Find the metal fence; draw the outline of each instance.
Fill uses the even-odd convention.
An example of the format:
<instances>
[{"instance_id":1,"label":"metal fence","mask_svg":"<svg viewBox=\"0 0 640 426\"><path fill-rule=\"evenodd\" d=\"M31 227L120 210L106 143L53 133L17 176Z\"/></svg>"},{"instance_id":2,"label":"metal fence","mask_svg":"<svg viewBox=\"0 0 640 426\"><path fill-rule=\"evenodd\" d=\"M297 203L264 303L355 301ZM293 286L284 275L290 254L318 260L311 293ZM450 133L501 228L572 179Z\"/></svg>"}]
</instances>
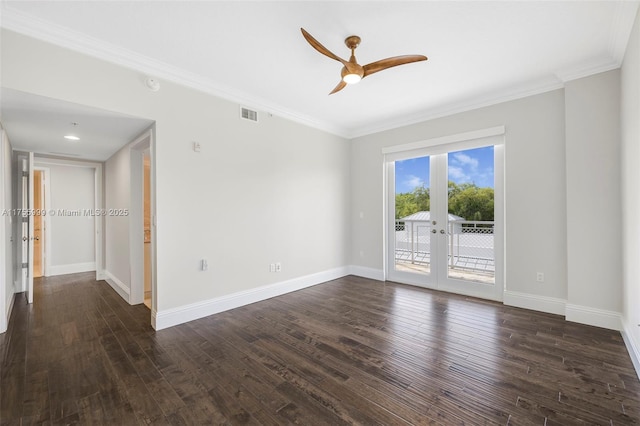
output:
<instances>
[{"instance_id":1,"label":"metal fence","mask_svg":"<svg viewBox=\"0 0 640 426\"><path fill-rule=\"evenodd\" d=\"M494 221L476 221L454 220L448 222L447 228L448 242L448 260L449 268L491 274L495 274L494 239ZM432 226L430 221L408 221L396 220L395 229L395 255L396 263L407 263L429 265L431 258L431 234Z\"/></svg>"}]
</instances>

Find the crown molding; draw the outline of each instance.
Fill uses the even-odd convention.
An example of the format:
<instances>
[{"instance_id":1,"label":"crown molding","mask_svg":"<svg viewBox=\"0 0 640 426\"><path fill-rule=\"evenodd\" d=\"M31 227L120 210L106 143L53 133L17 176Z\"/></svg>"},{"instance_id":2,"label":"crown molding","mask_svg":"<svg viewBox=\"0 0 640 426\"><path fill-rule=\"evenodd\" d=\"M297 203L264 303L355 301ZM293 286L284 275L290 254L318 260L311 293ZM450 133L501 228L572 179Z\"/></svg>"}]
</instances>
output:
<instances>
[{"instance_id":1,"label":"crown molding","mask_svg":"<svg viewBox=\"0 0 640 426\"><path fill-rule=\"evenodd\" d=\"M379 122L372 126L365 126L358 129L354 129L347 135L351 139L415 124L464 112L494 105L564 88L566 83L577 79L620 68L623 59L618 60L610 58L601 62L586 62L556 73L555 76L534 82L529 82L521 85L487 93L474 97L465 99L459 102L440 106L398 119ZM623 48L625 50L629 35L624 42ZM624 50L621 56L624 56Z\"/></svg>"},{"instance_id":2,"label":"crown molding","mask_svg":"<svg viewBox=\"0 0 640 426\"><path fill-rule=\"evenodd\" d=\"M564 83L585 77L619 68L621 65L621 60L620 62L610 57L609 59L601 62L585 62L573 67L558 71L555 76Z\"/></svg>"},{"instance_id":3,"label":"crown molding","mask_svg":"<svg viewBox=\"0 0 640 426\"><path fill-rule=\"evenodd\" d=\"M349 131L329 123L317 120L248 94L216 83L199 75L167 63L150 58L135 52L50 22L11 8L5 2L0 5L0 27L74 51L155 77L207 93L226 100L243 105L249 105L258 110L267 112L298 123L342 137L347 139Z\"/></svg>"},{"instance_id":4,"label":"crown molding","mask_svg":"<svg viewBox=\"0 0 640 426\"><path fill-rule=\"evenodd\" d=\"M472 98L468 98L458 102L422 111L398 120L390 120L382 123L378 122L375 126L370 126L361 128L349 135L351 139L416 124L435 119L494 105L519 99L555 90L564 88L564 83L554 77L551 78L521 86L500 91L494 91Z\"/></svg>"},{"instance_id":5,"label":"crown molding","mask_svg":"<svg viewBox=\"0 0 640 426\"><path fill-rule=\"evenodd\" d=\"M634 1L622 1L617 3L612 25L611 25L608 50L614 61L621 67L628 43L638 11L640 3L636 0Z\"/></svg>"}]
</instances>

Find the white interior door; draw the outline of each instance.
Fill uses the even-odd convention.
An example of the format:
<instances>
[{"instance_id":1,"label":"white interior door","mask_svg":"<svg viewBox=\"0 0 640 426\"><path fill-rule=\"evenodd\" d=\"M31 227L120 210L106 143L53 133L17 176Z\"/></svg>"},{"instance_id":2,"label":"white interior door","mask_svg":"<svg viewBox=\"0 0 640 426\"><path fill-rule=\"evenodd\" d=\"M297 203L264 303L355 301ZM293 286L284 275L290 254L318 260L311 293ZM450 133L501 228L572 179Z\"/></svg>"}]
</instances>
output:
<instances>
[{"instance_id":1,"label":"white interior door","mask_svg":"<svg viewBox=\"0 0 640 426\"><path fill-rule=\"evenodd\" d=\"M386 164L388 188L387 262L386 273L388 279L404 283L495 300L502 300L503 284L503 181L503 145L476 146L463 145L440 146L393 156Z\"/></svg>"},{"instance_id":2,"label":"white interior door","mask_svg":"<svg viewBox=\"0 0 640 426\"><path fill-rule=\"evenodd\" d=\"M28 220L28 250L27 273L27 300L29 304L33 303L34 297L33 266L35 233L34 224L34 214L33 210L34 206L34 155L31 151L28 156L28 207L29 211Z\"/></svg>"},{"instance_id":3,"label":"white interior door","mask_svg":"<svg viewBox=\"0 0 640 426\"><path fill-rule=\"evenodd\" d=\"M34 221L32 208L34 204L33 172L33 152L26 154L20 154L18 158L21 175L20 180L19 203L20 213L19 217L21 222L21 246L20 257L22 284L28 303L33 303L33 262L32 264L34 245Z\"/></svg>"}]
</instances>

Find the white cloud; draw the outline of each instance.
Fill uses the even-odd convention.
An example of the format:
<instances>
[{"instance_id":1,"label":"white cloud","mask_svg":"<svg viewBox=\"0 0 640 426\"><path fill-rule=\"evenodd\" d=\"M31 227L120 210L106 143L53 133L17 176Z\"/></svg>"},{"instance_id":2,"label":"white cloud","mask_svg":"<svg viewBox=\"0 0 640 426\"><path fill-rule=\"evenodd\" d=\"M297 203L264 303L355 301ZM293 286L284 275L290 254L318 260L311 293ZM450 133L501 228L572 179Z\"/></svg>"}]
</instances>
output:
<instances>
[{"instance_id":1,"label":"white cloud","mask_svg":"<svg viewBox=\"0 0 640 426\"><path fill-rule=\"evenodd\" d=\"M467 182L471 179L469 175L465 173L465 171L460 167L452 166L450 165L448 169L449 179L454 180L452 181L458 182L462 181Z\"/></svg>"},{"instance_id":2,"label":"white cloud","mask_svg":"<svg viewBox=\"0 0 640 426\"><path fill-rule=\"evenodd\" d=\"M415 188L420 187L424 185L424 181L419 177L412 175L408 175L403 183L407 186L411 188Z\"/></svg>"},{"instance_id":3,"label":"white cloud","mask_svg":"<svg viewBox=\"0 0 640 426\"><path fill-rule=\"evenodd\" d=\"M468 155L461 152L457 152L452 155L452 163L464 167L469 167L471 171L475 171L478 167L479 163L478 159L471 157Z\"/></svg>"}]
</instances>

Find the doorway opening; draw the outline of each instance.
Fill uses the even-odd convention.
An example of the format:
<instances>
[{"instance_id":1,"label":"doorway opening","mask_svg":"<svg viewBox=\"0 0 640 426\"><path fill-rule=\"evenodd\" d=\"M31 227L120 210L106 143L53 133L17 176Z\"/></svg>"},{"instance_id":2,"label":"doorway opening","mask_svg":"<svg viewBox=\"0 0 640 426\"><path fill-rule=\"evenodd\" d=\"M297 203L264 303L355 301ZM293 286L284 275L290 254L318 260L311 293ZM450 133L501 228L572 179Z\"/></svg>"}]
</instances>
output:
<instances>
[{"instance_id":1,"label":"doorway opening","mask_svg":"<svg viewBox=\"0 0 640 426\"><path fill-rule=\"evenodd\" d=\"M143 208L144 244L144 304L151 310L151 294L152 296L151 284L152 280L151 243L152 234L151 229L151 188L150 155L150 149L145 149L143 152Z\"/></svg>"},{"instance_id":2,"label":"doorway opening","mask_svg":"<svg viewBox=\"0 0 640 426\"><path fill-rule=\"evenodd\" d=\"M33 226L31 231L33 246L33 255L30 262L33 266L33 277L43 276L48 277L83 272L95 271L96 280L102 279L103 263L103 195L103 164L98 162L37 156L33 160L33 176L31 188L33 192ZM38 275L38 262L41 266Z\"/></svg>"},{"instance_id":3,"label":"doorway opening","mask_svg":"<svg viewBox=\"0 0 640 426\"><path fill-rule=\"evenodd\" d=\"M130 190L129 246L130 250L129 259L131 282L129 304L139 304L144 303L151 311L152 326L154 322L157 303L155 289L155 255L154 190L155 186L154 177L154 153L153 130L149 129L129 144L130 180L129 179Z\"/></svg>"},{"instance_id":4,"label":"doorway opening","mask_svg":"<svg viewBox=\"0 0 640 426\"><path fill-rule=\"evenodd\" d=\"M409 149L394 147L385 154L387 187L387 218L386 277L398 282L494 300L501 300L504 287L503 274L504 263L503 248L504 223L503 204L503 138L501 134L491 137L464 134L458 141L427 141L421 144L411 144Z\"/></svg>"}]
</instances>

